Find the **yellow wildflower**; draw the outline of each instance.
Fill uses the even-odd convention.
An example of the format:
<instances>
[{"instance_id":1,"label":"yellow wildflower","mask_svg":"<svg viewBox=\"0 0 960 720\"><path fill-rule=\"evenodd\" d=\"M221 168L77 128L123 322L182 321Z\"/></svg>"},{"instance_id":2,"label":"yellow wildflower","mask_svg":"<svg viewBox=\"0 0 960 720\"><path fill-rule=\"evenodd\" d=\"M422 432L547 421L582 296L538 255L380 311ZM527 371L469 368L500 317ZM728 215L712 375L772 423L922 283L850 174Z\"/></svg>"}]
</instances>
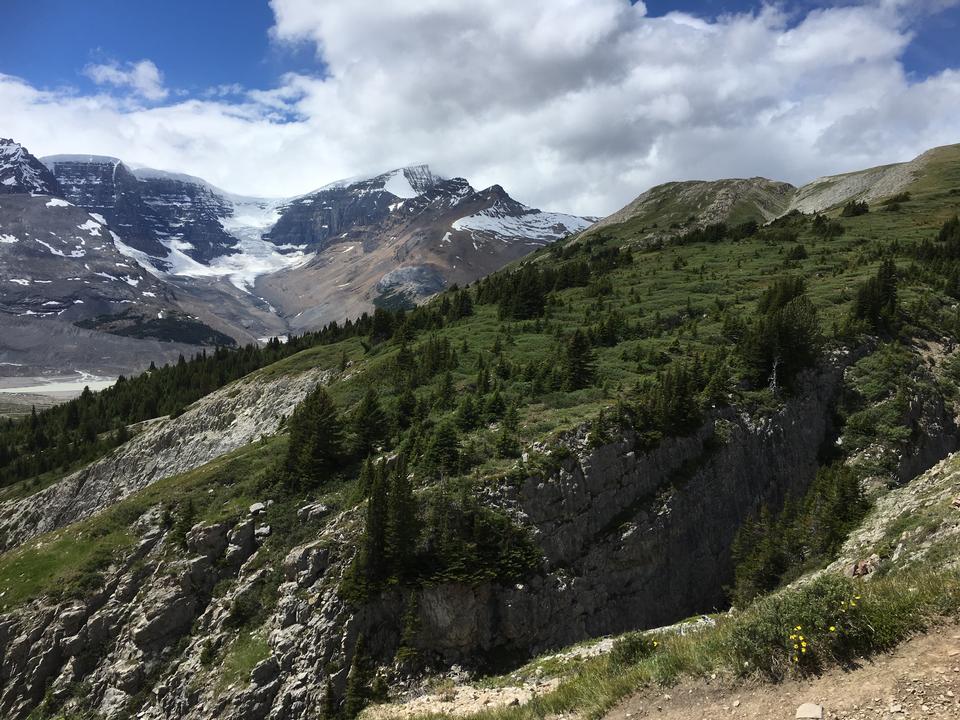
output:
<instances>
[{"instance_id":1,"label":"yellow wildflower","mask_svg":"<svg viewBox=\"0 0 960 720\"><path fill-rule=\"evenodd\" d=\"M830 626L829 630L831 631L829 632L834 632L836 631L836 627L834 626Z\"/></svg>"}]
</instances>

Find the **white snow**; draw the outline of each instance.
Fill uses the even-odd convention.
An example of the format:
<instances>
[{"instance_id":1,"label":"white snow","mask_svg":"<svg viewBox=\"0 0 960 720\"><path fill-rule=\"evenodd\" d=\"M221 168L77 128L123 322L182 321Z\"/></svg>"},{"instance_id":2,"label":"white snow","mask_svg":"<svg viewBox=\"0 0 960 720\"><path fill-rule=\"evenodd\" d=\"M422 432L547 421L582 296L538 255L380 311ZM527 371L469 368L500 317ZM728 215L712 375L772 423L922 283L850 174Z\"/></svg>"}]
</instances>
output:
<instances>
[{"instance_id":1,"label":"white snow","mask_svg":"<svg viewBox=\"0 0 960 720\"><path fill-rule=\"evenodd\" d=\"M18 242L18 238L12 235L6 234L0 234L0 243L10 244Z\"/></svg>"},{"instance_id":2,"label":"white snow","mask_svg":"<svg viewBox=\"0 0 960 720\"><path fill-rule=\"evenodd\" d=\"M559 213L543 212L527 208L523 214L517 215L497 203L490 207L456 221L451 226L453 230L468 230L490 235L527 240L532 239L550 241L584 229L592 224L588 219Z\"/></svg>"},{"instance_id":3,"label":"white snow","mask_svg":"<svg viewBox=\"0 0 960 720\"><path fill-rule=\"evenodd\" d=\"M155 298L156 294L152 292L148 291L144 291L142 294L143 296L148 297Z\"/></svg>"},{"instance_id":4,"label":"white snow","mask_svg":"<svg viewBox=\"0 0 960 720\"><path fill-rule=\"evenodd\" d=\"M394 170L385 181L383 188L385 191L399 198L408 199L417 197L420 194L412 187L403 170Z\"/></svg>"},{"instance_id":5,"label":"white snow","mask_svg":"<svg viewBox=\"0 0 960 720\"><path fill-rule=\"evenodd\" d=\"M102 224L97 221L93 219L91 219L76 227L79 229L88 231L91 235L100 236L100 228Z\"/></svg>"},{"instance_id":6,"label":"white snow","mask_svg":"<svg viewBox=\"0 0 960 720\"><path fill-rule=\"evenodd\" d=\"M3 185L8 186L14 185L16 182L16 178L11 176L12 177L5 178L2 182Z\"/></svg>"},{"instance_id":7,"label":"white snow","mask_svg":"<svg viewBox=\"0 0 960 720\"><path fill-rule=\"evenodd\" d=\"M29 279L24 279L10 278L9 282L18 284L23 286L27 286L31 283Z\"/></svg>"},{"instance_id":8,"label":"white snow","mask_svg":"<svg viewBox=\"0 0 960 720\"><path fill-rule=\"evenodd\" d=\"M70 207L73 205L69 202L58 198L52 198L44 205L47 207Z\"/></svg>"},{"instance_id":9,"label":"white snow","mask_svg":"<svg viewBox=\"0 0 960 720\"><path fill-rule=\"evenodd\" d=\"M441 245L445 244L449 244L451 242L452 236L450 232L446 232L440 243Z\"/></svg>"},{"instance_id":10,"label":"white snow","mask_svg":"<svg viewBox=\"0 0 960 720\"><path fill-rule=\"evenodd\" d=\"M106 225L108 224L105 218L100 214L90 212L92 213L88 213L90 216L92 218L100 224L102 225Z\"/></svg>"},{"instance_id":11,"label":"white snow","mask_svg":"<svg viewBox=\"0 0 960 720\"><path fill-rule=\"evenodd\" d=\"M80 258L85 256L85 252L79 245L73 250L68 255L45 242L38 239L35 241L46 247L51 254L62 257Z\"/></svg>"},{"instance_id":12,"label":"white snow","mask_svg":"<svg viewBox=\"0 0 960 720\"><path fill-rule=\"evenodd\" d=\"M343 254L347 253L351 251L356 247L355 245L351 245L343 250L342 252Z\"/></svg>"}]
</instances>

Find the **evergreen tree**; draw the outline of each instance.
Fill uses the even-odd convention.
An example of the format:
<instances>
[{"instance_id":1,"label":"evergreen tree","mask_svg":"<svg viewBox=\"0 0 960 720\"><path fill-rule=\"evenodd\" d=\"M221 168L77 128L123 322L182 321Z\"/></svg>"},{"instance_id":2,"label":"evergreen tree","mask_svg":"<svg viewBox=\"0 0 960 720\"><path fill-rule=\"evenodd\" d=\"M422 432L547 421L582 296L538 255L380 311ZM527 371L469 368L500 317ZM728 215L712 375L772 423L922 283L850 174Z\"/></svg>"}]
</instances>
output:
<instances>
[{"instance_id":1,"label":"evergreen tree","mask_svg":"<svg viewBox=\"0 0 960 720\"><path fill-rule=\"evenodd\" d=\"M292 415L289 422L289 441L286 468L293 484L308 487L316 487L322 484L342 460L343 440L343 428L339 414L332 398L324 386L320 386L305 398Z\"/></svg>"},{"instance_id":2,"label":"evergreen tree","mask_svg":"<svg viewBox=\"0 0 960 720\"><path fill-rule=\"evenodd\" d=\"M393 474L393 480L390 486L388 508L387 548L390 554L392 570L397 576L402 578L409 572L418 540L419 528L417 505L414 495L404 456L401 454L397 459Z\"/></svg>"},{"instance_id":3,"label":"evergreen tree","mask_svg":"<svg viewBox=\"0 0 960 720\"><path fill-rule=\"evenodd\" d=\"M511 404L507 409L500 426L496 441L497 454L501 457L507 458L516 457L519 453L519 442L518 438L519 426L519 415L516 406Z\"/></svg>"},{"instance_id":4,"label":"evergreen tree","mask_svg":"<svg viewBox=\"0 0 960 720\"><path fill-rule=\"evenodd\" d=\"M587 336L581 329L577 329L571 337L567 344L563 363L564 381L566 389L571 390L581 389L590 385L594 382L596 375L596 358L589 340Z\"/></svg>"},{"instance_id":5,"label":"evergreen tree","mask_svg":"<svg viewBox=\"0 0 960 720\"><path fill-rule=\"evenodd\" d=\"M368 660L365 656L364 640L361 634L357 639L354 648L354 653L347 679L343 708L344 720L354 720L366 706L369 700L371 675Z\"/></svg>"},{"instance_id":6,"label":"evergreen tree","mask_svg":"<svg viewBox=\"0 0 960 720\"><path fill-rule=\"evenodd\" d=\"M388 523L388 482L385 462L380 462L375 466L369 494L363 540L362 557L365 578L371 586L378 587L386 579L388 567L387 547L386 547Z\"/></svg>"},{"instance_id":7,"label":"evergreen tree","mask_svg":"<svg viewBox=\"0 0 960 720\"><path fill-rule=\"evenodd\" d=\"M442 421L436 426L427 443L421 462L421 466L426 472L442 476L448 476L457 472L459 464L459 437L453 424L448 421Z\"/></svg>"},{"instance_id":8,"label":"evergreen tree","mask_svg":"<svg viewBox=\"0 0 960 720\"><path fill-rule=\"evenodd\" d=\"M377 393L371 386L367 390L351 417L351 428L355 437L355 452L362 457L368 454L387 438L387 427L386 416L380 404Z\"/></svg>"}]
</instances>

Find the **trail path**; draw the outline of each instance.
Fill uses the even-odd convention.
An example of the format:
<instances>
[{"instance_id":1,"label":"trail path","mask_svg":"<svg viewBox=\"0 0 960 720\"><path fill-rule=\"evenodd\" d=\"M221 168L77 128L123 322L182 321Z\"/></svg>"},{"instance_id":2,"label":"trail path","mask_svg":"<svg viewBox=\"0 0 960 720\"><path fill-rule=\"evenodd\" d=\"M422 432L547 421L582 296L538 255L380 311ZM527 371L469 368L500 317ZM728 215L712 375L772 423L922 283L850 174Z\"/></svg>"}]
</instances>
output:
<instances>
[{"instance_id":1,"label":"trail path","mask_svg":"<svg viewBox=\"0 0 960 720\"><path fill-rule=\"evenodd\" d=\"M664 720L712 720L720 718L735 720L793 720L801 704L810 703L822 706L824 719L865 720L909 720L916 718L935 720L960 720L960 626L950 625L932 630L901 645L894 652L878 656L853 670L834 669L820 677L777 684L750 683L735 686L702 680L690 680L668 689L646 689L624 701L606 716L605 720L641 720L649 717Z\"/></svg>"}]
</instances>

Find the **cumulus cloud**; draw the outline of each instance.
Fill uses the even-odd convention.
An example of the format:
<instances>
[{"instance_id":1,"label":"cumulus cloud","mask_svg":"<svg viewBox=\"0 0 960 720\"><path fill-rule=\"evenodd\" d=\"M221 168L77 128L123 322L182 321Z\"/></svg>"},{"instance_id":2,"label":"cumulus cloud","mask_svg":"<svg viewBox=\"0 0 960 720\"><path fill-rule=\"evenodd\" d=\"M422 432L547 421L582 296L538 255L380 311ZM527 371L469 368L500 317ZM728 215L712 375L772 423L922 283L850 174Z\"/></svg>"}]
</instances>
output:
<instances>
[{"instance_id":1,"label":"cumulus cloud","mask_svg":"<svg viewBox=\"0 0 960 720\"><path fill-rule=\"evenodd\" d=\"M643 4L620 0L489 0L384 0L376 4L344 0L270 0L276 21L271 33L276 44L307 43L317 51L318 74L286 74L276 87L263 90L213 89L199 98L136 108L106 94L89 97L40 90L17 78L0 75L0 125L40 153L85 152L117 155L133 162L196 174L236 192L273 195L297 194L336 179L426 160L443 174L467 176L478 187L500 182L519 200L547 208L597 214L612 212L654 183L677 179L762 175L798 183L828 173L907 159L929 147L957 141L956 108L960 106L960 73L951 69L917 82L906 75L900 59L911 41L918 6L933 12L958 0L876 0L818 8L799 16L774 6L708 20L680 12L651 18ZM120 81L134 66L112 67L101 81L136 89L133 82ZM155 83L136 90L146 99L165 91L158 70Z\"/></svg>"},{"instance_id":2,"label":"cumulus cloud","mask_svg":"<svg viewBox=\"0 0 960 720\"><path fill-rule=\"evenodd\" d=\"M90 64L84 68L84 74L99 85L109 85L119 88L128 89L147 100L156 101L165 99L169 93L164 86L161 72L151 60L142 60L138 62L121 64L114 62L102 64Z\"/></svg>"}]
</instances>

